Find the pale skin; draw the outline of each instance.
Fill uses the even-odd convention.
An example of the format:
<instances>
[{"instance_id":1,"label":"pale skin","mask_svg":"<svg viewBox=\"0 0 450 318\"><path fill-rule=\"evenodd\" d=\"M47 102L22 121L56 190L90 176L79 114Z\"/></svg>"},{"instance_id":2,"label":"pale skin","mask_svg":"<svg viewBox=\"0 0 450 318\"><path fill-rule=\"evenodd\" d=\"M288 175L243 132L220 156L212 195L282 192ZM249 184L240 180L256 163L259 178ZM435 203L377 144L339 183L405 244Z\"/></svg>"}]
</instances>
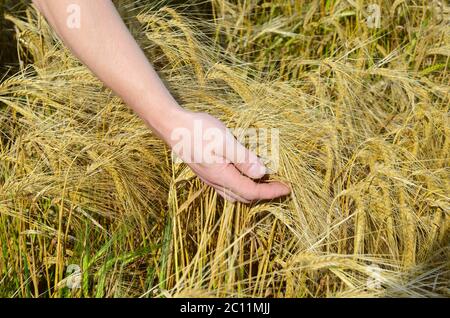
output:
<instances>
[{"instance_id":1,"label":"pale skin","mask_svg":"<svg viewBox=\"0 0 450 318\"><path fill-rule=\"evenodd\" d=\"M258 183L254 181L266 175L266 168L259 158L239 143L231 134L221 121L205 113L191 112L181 107L169 92L125 25L112 2L108 0L33 0L34 4L55 30L65 44L81 62L87 66L96 76L142 118L149 128L170 146L175 145L171 134L176 129L182 127L192 131L195 122L201 121L204 129L211 128L218 129L224 133L224 147L233 147L237 151L232 155L214 152L212 156L223 156L223 162L212 163L208 162L187 163L202 181L216 189L217 193L230 202L239 201L245 203L261 200L268 200L287 195L290 191L289 187L279 182ZM68 10L69 5L77 5L80 9L80 28L70 28L67 24ZM196 147L205 151L214 151L204 147ZM237 160L238 156L247 160Z\"/></svg>"}]
</instances>

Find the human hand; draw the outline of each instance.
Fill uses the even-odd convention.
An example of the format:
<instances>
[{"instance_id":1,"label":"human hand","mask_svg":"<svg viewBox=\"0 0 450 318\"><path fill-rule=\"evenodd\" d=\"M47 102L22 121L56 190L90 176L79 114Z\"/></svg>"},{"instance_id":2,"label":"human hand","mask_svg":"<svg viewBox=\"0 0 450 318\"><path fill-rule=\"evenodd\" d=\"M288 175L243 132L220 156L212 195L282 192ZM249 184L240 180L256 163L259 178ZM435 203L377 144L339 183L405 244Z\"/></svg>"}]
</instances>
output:
<instances>
[{"instance_id":1,"label":"human hand","mask_svg":"<svg viewBox=\"0 0 450 318\"><path fill-rule=\"evenodd\" d=\"M197 113L184 110L180 110L171 116L169 128L161 133L162 137L169 145L174 153L184 161L203 182L216 189L217 193L231 202L239 201L245 203L249 203L253 201L272 199L286 195L290 193L289 187L279 182L258 183L253 180L262 178L267 172L266 167L256 155L241 144L237 140L221 121L205 113Z\"/></svg>"}]
</instances>

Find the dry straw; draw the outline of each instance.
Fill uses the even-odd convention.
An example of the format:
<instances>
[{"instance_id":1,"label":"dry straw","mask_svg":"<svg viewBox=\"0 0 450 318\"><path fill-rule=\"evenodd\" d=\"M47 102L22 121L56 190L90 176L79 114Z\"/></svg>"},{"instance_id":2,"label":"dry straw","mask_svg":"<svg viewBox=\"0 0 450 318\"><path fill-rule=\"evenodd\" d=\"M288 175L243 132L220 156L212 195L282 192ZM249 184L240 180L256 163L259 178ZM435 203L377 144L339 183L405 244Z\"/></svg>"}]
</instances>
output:
<instances>
[{"instance_id":1,"label":"dry straw","mask_svg":"<svg viewBox=\"0 0 450 318\"><path fill-rule=\"evenodd\" d=\"M11 11L5 18L15 25L21 70L0 82L0 296L108 296L186 296L315 297L358 296L448 296L449 268L449 81L449 25L436 18L428 0L418 6L396 1L394 8L379 0L383 10L391 9L380 30L370 30L364 22L364 8L353 1L248 1L242 3L212 0L213 19L183 14L184 7L147 6L144 2L120 1L120 7L131 29L178 100L189 109L208 112L224 120L229 127L280 128L280 170L270 178L289 182L294 190L288 198L249 205L225 203L214 191L200 182L186 166L171 164L169 151L121 101L104 88L92 74L71 56L36 12L29 8L24 16ZM81 266L80 289L66 288L68 264ZM448 8L442 4L440 15L448 21Z\"/></svg>"}]
</instances>

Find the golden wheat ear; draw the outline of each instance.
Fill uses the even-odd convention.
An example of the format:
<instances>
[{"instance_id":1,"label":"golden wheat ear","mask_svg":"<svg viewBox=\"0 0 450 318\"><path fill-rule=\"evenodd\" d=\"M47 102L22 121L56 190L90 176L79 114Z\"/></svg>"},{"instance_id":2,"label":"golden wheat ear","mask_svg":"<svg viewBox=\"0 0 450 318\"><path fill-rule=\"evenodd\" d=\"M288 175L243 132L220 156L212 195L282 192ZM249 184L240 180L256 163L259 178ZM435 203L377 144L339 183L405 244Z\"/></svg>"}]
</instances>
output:
<instances>
[{"instance_id":1,"label":"golden wheat ear","mask_svg":"<svg viewBox=\"0 0 450 318\"><path fill-rule=\"evenodd\" d=\"M378 29L367 24L368 10L351 1L228 1L224 0L194 1L179 6L151 1L127 0L115 1L132 32L183 107L217 116L231 128L279 131L278 149L268 142L254 148L271 169L269 179L287 182L293 188L290 197L250 204L233 204L221 199L215 191L200 181L186 165L174 163L169 149L121 102L65 49L48 25L31 7L23 11L17 1L1 0L17 49L14 71L0 78L0 296L11 297L343 297L448 296L448 280L450 127L448 118L449 92L448 48L450 44L447 4L439 11L426 0L409 3L405 1L378 1L383 15Z\"/></svg>"}]
</instances>

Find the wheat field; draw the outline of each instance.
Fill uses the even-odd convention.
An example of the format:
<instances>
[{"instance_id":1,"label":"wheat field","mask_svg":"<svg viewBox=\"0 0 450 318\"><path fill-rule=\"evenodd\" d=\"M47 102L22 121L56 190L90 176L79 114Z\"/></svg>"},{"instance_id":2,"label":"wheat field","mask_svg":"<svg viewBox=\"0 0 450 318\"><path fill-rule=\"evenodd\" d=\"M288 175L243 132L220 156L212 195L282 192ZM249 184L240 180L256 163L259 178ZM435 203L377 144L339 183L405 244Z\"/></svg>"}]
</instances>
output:
<instances>
[{"instance_id":1,"label":"wheat field","mask_svg":"<svg viewBox=\"0 0 450 318\"><path fill-rule=\"evenodd\" d=\"M250 204L230 203L220 198L215 191L198 180L186 165L172 162L170 149L151 132L144 123L68 51L34 8L25 1L2 0L1 6L0 147L0 297L450 297L450 119L450 6L444 1L416 0L305 0L246 0L160 1L121 0L115 2L127 25L179 103L189 109L207 112L224 121L229 128L276 128L280 131L279 168L269 179L285 181L293 189L289 197ZM367 6L376 3L382 15L377 27L369 26Z\"/></svg>"}]
</instances>

